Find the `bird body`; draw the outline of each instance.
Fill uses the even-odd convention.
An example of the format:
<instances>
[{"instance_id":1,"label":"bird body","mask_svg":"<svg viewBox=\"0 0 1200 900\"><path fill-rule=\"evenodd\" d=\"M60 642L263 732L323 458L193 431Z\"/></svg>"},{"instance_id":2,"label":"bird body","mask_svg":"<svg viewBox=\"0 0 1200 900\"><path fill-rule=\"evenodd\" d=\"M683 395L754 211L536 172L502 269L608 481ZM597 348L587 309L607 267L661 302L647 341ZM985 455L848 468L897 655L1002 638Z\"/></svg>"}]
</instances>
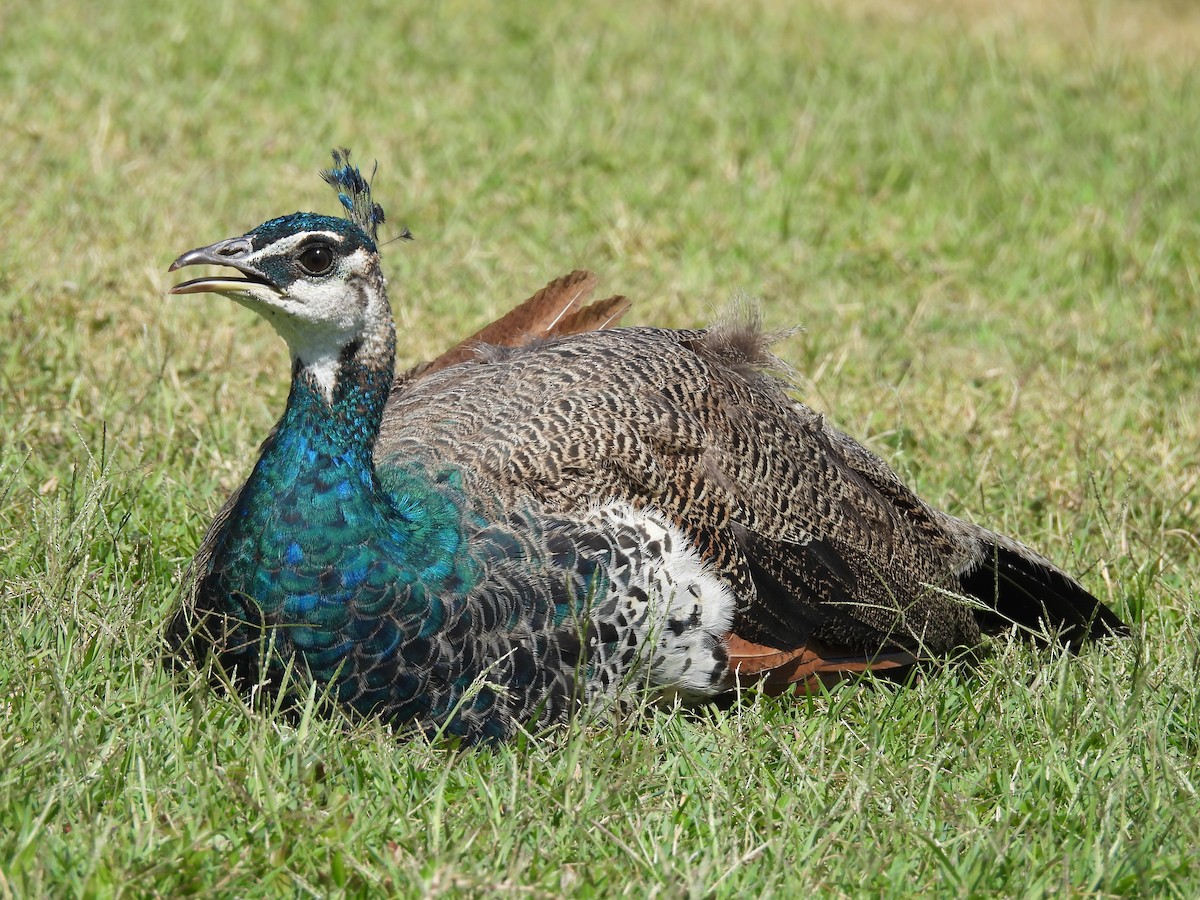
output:
<instances>
[{"instance_id":1,"label":"bird body","mask_svg":"<svg viewBox=\"0 0 1200 900\"><path fill-rule=\"evenodd\" d=\"M618 503L596 507L583 516L553 516L516 508L502 518L495 503L474 503L464 488L463 470L432 455L379 469L372 465L369 439L388 391L379 369L357 361L343 366L330 404L318 379L301 370L294 381L288 407L224 521L215 528L198 584L198 609L219 614L230 626L220 638L222 660L229 669L267 669L268 679L280 676L283 662L293 660L355 710L401 722L418 721L473 740L505 736L514 724L540 714L552 721L564 717L581 694L593 702L616 694L643 667L651 681L690 697L708 697L726 687L719 639L728 631L734 602L728 588L705 570L680 533L659 518Z\"/></svg>"},{"instance_id":2,"label":"bird body","mask_svg":"<svg viewBox=\"0 0 1200 900\"><path fill-rule=\"evenodd\" d=\"M766 337L752 321L730 321L708 330L605 329L628 303L622 298L582 307L588 276L574 272L489 333L509 347L460 348L393 381L395 334L373 232L383 215L348 158L337 153L328 179L342 192L350 220L299 213L271 221L243 236L182 255L172 268L203 263L233 266L247 277L186 281L174 293L220 292L265 315L288 341L293 357L292 388L285 411L246 482L212 524L193 565L194 586L173 625L174 638L200 655L213 651L238 684L280 690L289 667L359 713L471 741L504 739L524 724L560 722L579 707L619 701L636 689L697 702L757 681L774 690L870 670L896 669L972 646L1010 620L1072 643L1122 630L1120 620L1062 571L1021 544L933 509L905 487L882 461L787 395ZM563 304L561 314L542 315L548 297Z\"/></svg>"}]
</instances>

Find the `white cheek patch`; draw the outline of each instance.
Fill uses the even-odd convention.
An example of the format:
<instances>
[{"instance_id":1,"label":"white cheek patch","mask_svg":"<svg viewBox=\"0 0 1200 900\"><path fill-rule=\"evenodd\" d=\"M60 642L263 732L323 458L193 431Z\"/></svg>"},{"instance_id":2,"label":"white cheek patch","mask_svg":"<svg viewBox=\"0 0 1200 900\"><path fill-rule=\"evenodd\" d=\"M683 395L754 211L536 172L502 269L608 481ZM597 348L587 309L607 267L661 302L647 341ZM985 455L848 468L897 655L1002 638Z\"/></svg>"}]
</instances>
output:
<instances>
[{"instance_id":1,"label":"white cheek patch","mask_svg":"<svg viewBox=\"0 0 1200 900\"><path fill-rule=\"evenodd\" d=\"M247 304L266 318L287 343L292 355L313 377L326 400L331 403L338 380L341 356L345 347L366 334L373 334L381 317L378 310L370 309L376 298L364 295L366 279L357 276L370 268L370 257L366 249L360 248L353 253L337 261L335 270L327 276L309 279L302 277L291 283L284 294L256 298ZM302 242L311 241L312 234L304 234L282 240L268 247L271 256L290 253ZM337 235L322 232L333 245L341 241Z\"/></svg>"},{"instance_id":2,"label":"white cheek patch","mask_svg":"<svg viewBox=\"0 0 1200 900\"><path fill-rule=\"evenodd\" d=\"M599 598L591 614L601 633L616 634L616 641L594 649L600 656L588 690L596 699L617 694L627 684L645 687L662 697L681 696L692 701L714 696L725 688L728 665L723 642L731 627L736 601L727 583L709 573L696 550L680 530L652 511L638 509L624 502L615 502L593 509L586 521L620 534L620 548L609 562L610 592L606 598Z\"/></svg>"}]
</instances>

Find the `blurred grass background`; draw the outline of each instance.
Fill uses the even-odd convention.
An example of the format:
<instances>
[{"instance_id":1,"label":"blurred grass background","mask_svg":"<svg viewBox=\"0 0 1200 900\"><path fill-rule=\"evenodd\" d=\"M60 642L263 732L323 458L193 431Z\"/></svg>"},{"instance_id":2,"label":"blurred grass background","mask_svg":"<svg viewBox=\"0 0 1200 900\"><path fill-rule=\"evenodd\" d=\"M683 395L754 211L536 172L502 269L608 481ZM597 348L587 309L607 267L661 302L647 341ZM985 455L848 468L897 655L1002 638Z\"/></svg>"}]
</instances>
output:
<instances>
[{"instance_id":1,"label":"blurred grass background","mask_svg":"<svg viewBox=\"0 0 1200 900\"><path fill-rule=\"evenodd\" d=\"M0 44L0 380L0 894L442 893L731 895L752 890L844 894L1198 893L1200 704L1196 577L1200 567L1200 416L1197 272L1200 9L1172 0L1090 0L1055 6L1024 0L896 0L523 4L113 3L38 0L4 9ZM635 298L631 323L700 325L740 293L759 299L769 327L806 326L778 350L799 372L798 395L886 457L927 499L1035 544L1135 622L1138 640L1073 662L1003 647L977 677L930 678L910 691L852 690L798 704L763 701L693 716L661 715L468 757L392 742L383 729L307 721L296 730L254 716L159 667L156 629L208 520L244 474L287 394L286 350L269 329L219 297L164 298L174 256L296 209L336 209L317 172L336 144L380 165L374 188L395 226L410 225L418 241L384 247L403 364L429 357L572 267L598 271L602 290Z\"/></svg>"}]
</instances>

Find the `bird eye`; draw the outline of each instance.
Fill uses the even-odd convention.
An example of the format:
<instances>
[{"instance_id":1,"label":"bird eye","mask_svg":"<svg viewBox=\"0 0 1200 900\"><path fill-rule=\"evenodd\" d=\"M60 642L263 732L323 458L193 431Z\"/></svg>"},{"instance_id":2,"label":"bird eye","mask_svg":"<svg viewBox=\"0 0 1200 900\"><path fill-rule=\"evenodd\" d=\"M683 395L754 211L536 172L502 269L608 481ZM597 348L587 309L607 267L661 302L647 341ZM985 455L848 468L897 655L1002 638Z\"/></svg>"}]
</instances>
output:
<instances>
[{"instance_id":1,"label":"bird eye","mask_svg":"<svg viewBox=\"0 0 1200 900\"><path fill-rule=\"evenodd\" d=\"M325 275L332 269L334 258L333 250L327 244L315 244L307 247L297 256L297 262L301 269L307 274L315 276Z\"/></svg>"}]
</instances>

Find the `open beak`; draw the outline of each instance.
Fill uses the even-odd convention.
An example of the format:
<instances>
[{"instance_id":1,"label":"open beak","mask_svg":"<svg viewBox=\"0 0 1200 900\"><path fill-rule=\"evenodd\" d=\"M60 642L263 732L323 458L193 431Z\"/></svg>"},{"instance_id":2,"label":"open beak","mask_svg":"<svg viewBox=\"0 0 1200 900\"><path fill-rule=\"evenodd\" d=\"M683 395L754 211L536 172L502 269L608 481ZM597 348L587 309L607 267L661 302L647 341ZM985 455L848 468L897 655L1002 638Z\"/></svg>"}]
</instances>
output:
<instances>
[{"instance_id":1,"label":"open beak","mask_svg":"<svg viewBox=\"0 0 1200 900\"><path fill-rule=\"evenodd\" d=\"M188 251L177 258L167 270L172 271L188 266L199 265L210 265L234 268L246 277L216 276L185 281L170 288L170 294L183 294L209 292L241 296L258 294L265 288L277 294L282 292L260 272L244 260L252 251L251 241L245 237L238 237Z\"/></svg>"}]
</instances>

